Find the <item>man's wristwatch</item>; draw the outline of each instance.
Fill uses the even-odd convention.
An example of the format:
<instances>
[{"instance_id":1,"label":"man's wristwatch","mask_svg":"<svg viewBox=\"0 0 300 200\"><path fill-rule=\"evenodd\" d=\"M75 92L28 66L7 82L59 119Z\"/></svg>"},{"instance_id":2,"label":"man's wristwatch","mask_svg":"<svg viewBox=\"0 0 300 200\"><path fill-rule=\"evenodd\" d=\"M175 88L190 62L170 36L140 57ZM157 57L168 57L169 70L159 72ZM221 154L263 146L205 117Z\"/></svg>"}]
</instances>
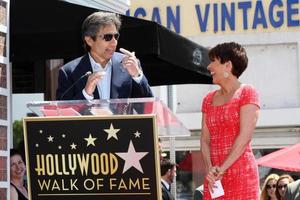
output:
<instances>
[{"instance_id":1,"label":"man's wristwatch","mask_svg":"<svg viewBox=\"0 0 300 200\"><path fill-rule=\"evenodd\" d=\"M135 76L131 76L134 78L138 78L142 75L142 71L140 70L138 70L138 74Z\"/></svg>"}]
</instances>

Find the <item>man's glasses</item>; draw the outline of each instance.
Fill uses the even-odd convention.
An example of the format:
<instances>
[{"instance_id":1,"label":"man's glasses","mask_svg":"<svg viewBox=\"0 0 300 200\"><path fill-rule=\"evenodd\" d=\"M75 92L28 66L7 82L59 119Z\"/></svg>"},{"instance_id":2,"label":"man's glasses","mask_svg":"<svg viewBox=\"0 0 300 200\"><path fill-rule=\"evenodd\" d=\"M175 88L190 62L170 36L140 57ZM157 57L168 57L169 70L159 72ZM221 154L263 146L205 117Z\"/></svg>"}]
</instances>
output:
<instances>
[{"instance_id":1,"label":"man's glasses","mask_svg":"<svg viewBox=\"0 0 300 200\"><path fill-rule=\"evenodd\" d=\"M99 35L97 36L104 40L108 42L109 41L111 41L114 36L115 40L118 40L120 35L119 33L115 33L115 34L108 33L108 34Z\"/></svg>"},{"instance_id":2,"label":"man's glasses","mask_svg":"<svg viewBox=\"0 0 300 200\"><path fill-rule=\"evenodd\" d=\"M283 184L285 185L279 185L278 184L277 189L282 189L282 188L286 189L287 188L287 184Z\"/></svg>"},{"instance_id":3,"label":"man's glasses","mask_svg":"<svg viewBox=\"0 0 300 200\"><path fill-rule=\"evenodd\" d=\"M272 184L272 185L267 184L266 186L266 190L267 189L275 188L274 189L276 188L276 184Z\"/></svg>"}]
</instances>

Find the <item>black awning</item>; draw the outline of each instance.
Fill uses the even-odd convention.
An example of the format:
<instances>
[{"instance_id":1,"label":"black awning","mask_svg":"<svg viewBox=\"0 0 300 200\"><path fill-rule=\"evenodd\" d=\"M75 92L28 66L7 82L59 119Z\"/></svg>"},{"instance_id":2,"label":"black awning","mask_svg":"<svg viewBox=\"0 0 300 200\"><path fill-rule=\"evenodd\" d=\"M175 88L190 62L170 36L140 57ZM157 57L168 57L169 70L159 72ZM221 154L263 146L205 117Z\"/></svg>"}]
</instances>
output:
<instances>
[{"instance_id":1,"label":"black awning","mask_svg":"<svg viewBox=\"0 0 300 200\"><path fill-rule=\"evenodd\" d=\"M81 25L84 19L90 14L96 11L96 9L81 6L55 0L30 0L28 1L10 0L10 59L12 62L17 61L28 61L44 59L62 58L69 59L77 57L83 54L81 34ZM141 60L144 72L152 86L161 85L195 83L202 83L207 84L211 83L211 78L206 68L209 62L207 50L201 46L177 34L154 22L126 16L122 16L122 24L120 40L118 46L136 52L137 57Z\"/></svg>"}]
</instances>

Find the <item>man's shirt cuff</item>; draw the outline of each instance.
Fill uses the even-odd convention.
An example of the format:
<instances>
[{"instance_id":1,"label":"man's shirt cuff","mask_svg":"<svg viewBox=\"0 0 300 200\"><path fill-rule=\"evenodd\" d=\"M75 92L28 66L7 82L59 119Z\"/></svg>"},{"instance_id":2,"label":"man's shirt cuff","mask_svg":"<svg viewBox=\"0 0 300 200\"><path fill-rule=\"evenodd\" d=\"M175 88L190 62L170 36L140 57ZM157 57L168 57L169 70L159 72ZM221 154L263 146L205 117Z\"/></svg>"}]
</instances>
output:
<instances>
[{"instance_id":1,"label":"man's shirt cuff","mask_svg":"<svg viewBox=\"0 0 300 200\"><path fill-rule=\"evenodd\" d=\"M94 96L91 96L86 93L86 92L84 88L82 91L83 96L87 99L85 100L93 100L94 98Z\"/></svg>"},{"instance_id":2,"label":"man's shirt cuff","mask_svg":"<svg viewBox=\"0 0 300 200\"><path fill-rule=\"evenodd\" d=\"M139 84L140 84L142 79L144 75L142 71L140 71L138 76L136 77L132 77L135 82Z\"/></svg>"}]
</instances>

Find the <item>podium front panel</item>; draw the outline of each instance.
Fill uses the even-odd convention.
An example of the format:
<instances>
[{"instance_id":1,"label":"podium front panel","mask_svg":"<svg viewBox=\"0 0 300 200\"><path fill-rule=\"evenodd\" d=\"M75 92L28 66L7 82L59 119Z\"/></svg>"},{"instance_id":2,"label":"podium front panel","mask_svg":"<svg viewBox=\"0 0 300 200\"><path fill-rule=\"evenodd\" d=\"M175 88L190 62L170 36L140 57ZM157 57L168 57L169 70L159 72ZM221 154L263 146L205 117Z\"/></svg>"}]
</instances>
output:
<instances>
[{"instance_id":1,"label":"podium front panel","mask_svg":"<svg viewBox=\"0 0 300 200\"><path fill-rule=\"evenodd\" d=\"M116 115L107 117L87 116L59 117L32 117L24 119L24 133L29 192L29 199L34 200L79 200L83 199L88 200L112 200L116 199L131 200L157 200L161 198L160 176L156 120L154 115Z\"/></svg>"}]
</instances>

